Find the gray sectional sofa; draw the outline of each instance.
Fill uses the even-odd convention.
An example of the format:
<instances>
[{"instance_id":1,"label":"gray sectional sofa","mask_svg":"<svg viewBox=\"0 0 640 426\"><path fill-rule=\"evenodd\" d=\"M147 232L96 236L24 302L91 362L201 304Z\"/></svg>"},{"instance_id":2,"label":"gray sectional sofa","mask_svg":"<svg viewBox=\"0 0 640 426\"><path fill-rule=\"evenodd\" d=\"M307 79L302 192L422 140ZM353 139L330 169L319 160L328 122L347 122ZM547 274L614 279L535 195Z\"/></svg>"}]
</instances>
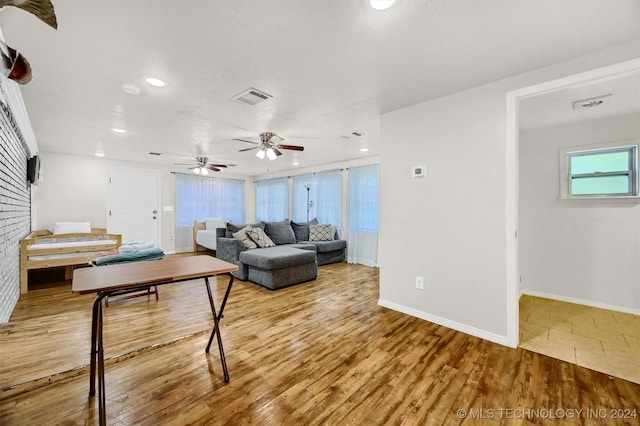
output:
<instances>
[{"instance_id":1,"label":"gray sectional sofa","mask_svg":"<svg viewBox=\"0 0 640 426\"><path fill-rule=\"evenodd\" d=\"M308 222L298 223L287 220L278 222L261 222L248 225L254 228L260 228L274 243L275 247L255 248L247 248L240 239L233 238L233 234L248 226L228 224L226 228L220 228L216 229L217 241L217 249L216 256L221 259L239 265L239 270L233 273L236 278L244 281L248 280L273 290L316 279L319 265L341 262L345 260L346 241L339 239L336 231L333 240L325 241L309 241L309 225L318 225L317 219Z\"/></svg>"}]
</instances>

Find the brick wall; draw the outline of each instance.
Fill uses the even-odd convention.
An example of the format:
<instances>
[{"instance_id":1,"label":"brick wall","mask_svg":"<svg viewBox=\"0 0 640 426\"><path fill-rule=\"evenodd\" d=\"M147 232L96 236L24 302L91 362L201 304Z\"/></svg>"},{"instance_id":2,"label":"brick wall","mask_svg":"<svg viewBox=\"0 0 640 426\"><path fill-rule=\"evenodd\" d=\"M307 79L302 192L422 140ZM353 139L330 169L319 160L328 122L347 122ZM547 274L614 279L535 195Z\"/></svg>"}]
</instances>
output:
<instances>
[{"instance_id":1,"label":"brick wall","mask_svg":"<svg viewBox=\"0 0 640 426\"><path fill-rule=\"evenodd\" d=\"M30 187L26 179L27 159L28 155L23 139L7 106L0 102L0 323L8 322L20 294L19 263L19 241L30 232L31 224L31 204Z\"/></svg>"}]
</instances>

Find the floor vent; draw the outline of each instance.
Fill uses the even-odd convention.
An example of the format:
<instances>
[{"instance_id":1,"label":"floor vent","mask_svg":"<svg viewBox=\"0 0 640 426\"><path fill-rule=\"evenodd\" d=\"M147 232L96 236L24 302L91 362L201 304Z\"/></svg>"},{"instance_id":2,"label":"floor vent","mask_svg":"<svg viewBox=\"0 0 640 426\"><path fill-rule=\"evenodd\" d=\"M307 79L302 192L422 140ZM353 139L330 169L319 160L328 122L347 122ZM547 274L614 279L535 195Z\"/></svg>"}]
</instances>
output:
<instances>
[{"instance_id":1,"label":"floor vent","mask_svg":"<svg viewBox=\"0 0 640 426\"><path fill-rule=\"evenodd\" d=\"M264 101L268 99L272 98L272 96L266 93L259 90L252 88L246 90L233 97L233 99L245 104L253 106L260 102Z\"/></svg>"}]
</instances>

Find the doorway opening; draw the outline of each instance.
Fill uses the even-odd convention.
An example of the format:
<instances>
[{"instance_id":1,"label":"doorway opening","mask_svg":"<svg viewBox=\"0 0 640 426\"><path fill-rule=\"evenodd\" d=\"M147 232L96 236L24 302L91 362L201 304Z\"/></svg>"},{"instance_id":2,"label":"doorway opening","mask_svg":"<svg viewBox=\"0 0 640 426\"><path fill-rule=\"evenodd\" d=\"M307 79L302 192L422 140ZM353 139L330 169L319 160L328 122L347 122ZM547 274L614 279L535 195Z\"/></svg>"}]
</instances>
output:
<instances>
[{"instance_id":1,"label":"doorway opening","mask_svg":"<svg viewBox=\"0 0 640 426\"><path fill-rule=\"evenodd\" d=\"M562 147L614 141L640 143L640 128L635 123L640 122L640 60L633 60L510 92L507 97L507 126L508 172L514 187L508 188L509 222L517 232L508 242L509 344L542 353L540 342L547 345L547 355L600 371L595 363L600 356L615 353L616 348L623 348L621 359L632 362L629 371L640 372L640 361L637 357L640 336L633 335L640 325L640 297L637 293L637 283L640 276L635 255L640 251L640 222L636 218L640 204L639 200L560 200ZM617 100L605 109L575 112L570 101L579 101L609 91L617 92L609 98ZM619 223L621 235L627 235L628 248L622 247L614 228L602 224L608 221L613 224ZM640 378L619 369L607 373L638 382ZM619 301L611 297L612 288L617 287L621 293ZM626 276L623 281L611 273L611 268ZM633 103L633 108L626 110L621 105L624 101ZM614 327L609 333L602 331L607 322ZM630 82L632 90L619 89ZM621 366L609 358L607 364ZM593 345L585 349L580 343ZM607 285L598 287L596 281Z\"/></svg>"}]
</instances>

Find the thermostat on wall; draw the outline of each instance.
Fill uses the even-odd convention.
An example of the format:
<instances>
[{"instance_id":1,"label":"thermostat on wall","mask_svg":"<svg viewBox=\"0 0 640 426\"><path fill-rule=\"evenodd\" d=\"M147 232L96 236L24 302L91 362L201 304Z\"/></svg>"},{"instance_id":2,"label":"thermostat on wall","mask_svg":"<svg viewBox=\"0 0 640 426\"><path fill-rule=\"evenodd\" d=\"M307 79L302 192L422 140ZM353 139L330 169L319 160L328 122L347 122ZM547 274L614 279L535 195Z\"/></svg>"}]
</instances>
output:
<instances>
[{"instance_id":1,"label":"thermostat on wall","mask_svg":"<svg viewBox=\"0 0 640 426\"><path fill-rule=\"evenodd\" d=\"M422 165L424 166L414 166L412 169L412 177L422 177L426 176L426 166Z\"/></svg>"}]
</instances>

